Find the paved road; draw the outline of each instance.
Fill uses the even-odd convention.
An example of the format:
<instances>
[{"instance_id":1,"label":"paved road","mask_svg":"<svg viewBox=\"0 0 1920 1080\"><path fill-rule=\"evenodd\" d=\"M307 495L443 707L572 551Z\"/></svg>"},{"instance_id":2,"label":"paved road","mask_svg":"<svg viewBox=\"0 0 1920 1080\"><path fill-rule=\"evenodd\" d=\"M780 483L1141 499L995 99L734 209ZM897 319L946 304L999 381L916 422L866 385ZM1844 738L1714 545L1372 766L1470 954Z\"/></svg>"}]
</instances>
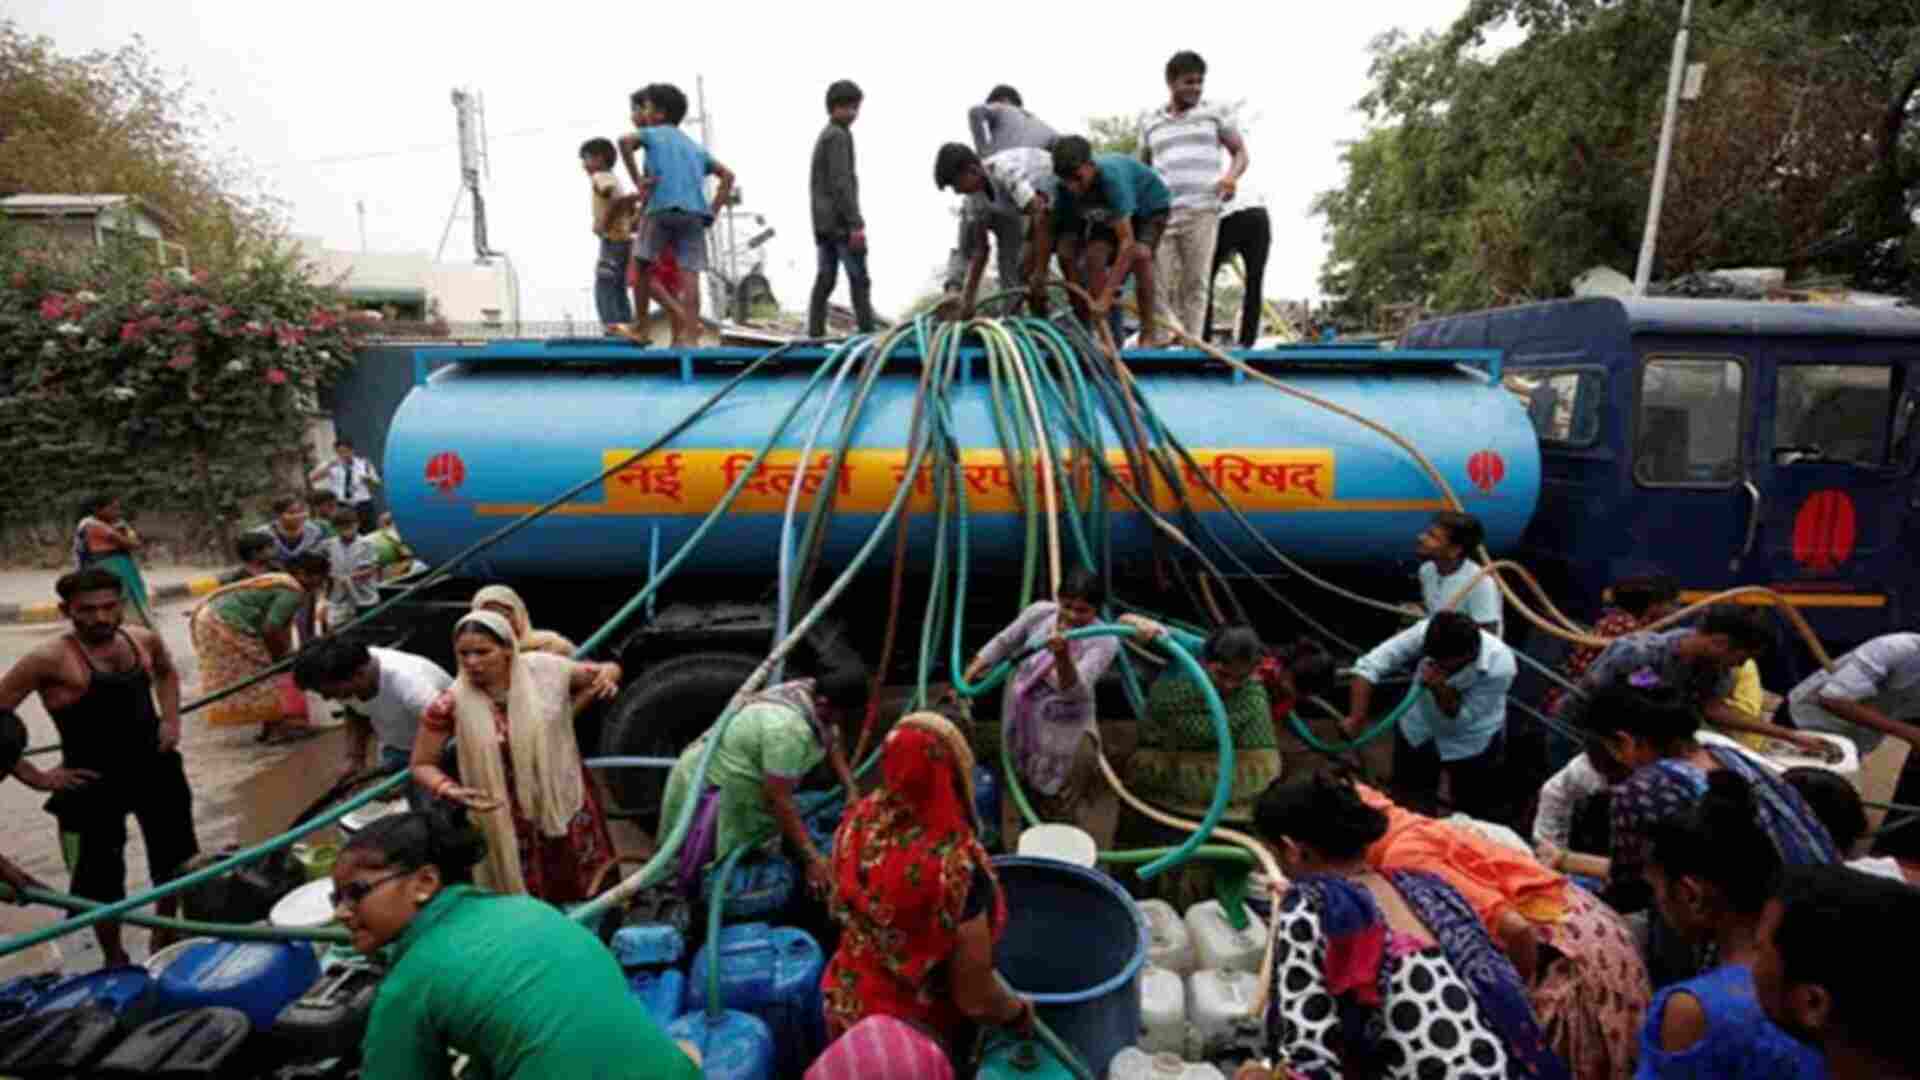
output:
<instances>
[{"instance_id":1,"label":"paved road","mask_svg":"<svg viewBox=\"0 0 1920 1080\"><path fill-rule=\"evenodd\" d=\"M294 814L322 793L339 771L344 737L336 731L288 748L263 748L252 742L254 729L214 728L190 714L185 720L182 748L195 797L195 815L201 847L206 850L258 840L282 832ZM6 853L51 886L64 889L66 881L52 818L41 809L46 797L11 778L0 782L0 844ZM99 965L99 954L90 932L59 940L58 955L48 946L0 959L0 978L60 963L76 971ZM187 699L195 697L199 682L185 617L192 604L184 602L163 607L159 616L162 634L183 673ZM65 632L62 625L0 625L0 671L10 666L32 648ZM51 921L55 915L50 909L0 906L0 936ZM35 746L57 742L53 726L36 697L20 710ZM128 888L143 889L148 883L144 847L135 824L129 819ZM129 928L126 941L136 960L145 954L146 931Z\"/></svg>"}]
</instances>

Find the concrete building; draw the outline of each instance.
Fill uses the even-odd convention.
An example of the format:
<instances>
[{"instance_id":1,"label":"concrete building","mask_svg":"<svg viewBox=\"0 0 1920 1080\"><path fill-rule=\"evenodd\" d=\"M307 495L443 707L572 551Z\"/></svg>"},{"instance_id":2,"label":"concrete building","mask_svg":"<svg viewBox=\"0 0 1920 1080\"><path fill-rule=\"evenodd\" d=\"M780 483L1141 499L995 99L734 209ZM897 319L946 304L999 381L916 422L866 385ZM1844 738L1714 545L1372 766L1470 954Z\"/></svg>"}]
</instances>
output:
<instances>
[{"instance_id":1,"label":"concrete building","mask_svg":"<svg viewBox=\"0 0 1920 1080\"><path fill-rule=\"evenodd\" d=\"M169 219L137 197L126 195L16 194L0 198L0 213L44 237L50 247L79 251L93 251L105 246L118 236L152 243L163 265L188 268L188 256L185 247L168 239L175 226Z\"/></svg>"},{"instance_id":2,"label":"concrete building","mask_svg":"<svg viewBox=\"0 0 1920 1080\"><path fill-rule=\"evenodd\" d=\"M403 321L432 321L436 316L452 326L510 327L518 318L511 271L503 259L482 266L470 262L435 262L427 252L360 252L328 248L318 236L297 236L294 240L320 280L338 284L354 306L377 310L392 309L392 318Z\"/></svg>"}]
</instances>

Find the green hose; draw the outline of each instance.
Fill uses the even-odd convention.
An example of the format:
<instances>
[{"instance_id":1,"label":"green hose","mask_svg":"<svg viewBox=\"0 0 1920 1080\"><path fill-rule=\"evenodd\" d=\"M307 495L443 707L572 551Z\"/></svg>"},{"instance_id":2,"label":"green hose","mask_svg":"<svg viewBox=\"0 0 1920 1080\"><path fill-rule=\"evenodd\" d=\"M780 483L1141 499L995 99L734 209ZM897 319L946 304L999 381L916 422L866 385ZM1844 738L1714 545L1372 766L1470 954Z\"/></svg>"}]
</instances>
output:
<instances>
[{"instance_id":1,"label":"green hose","mask_svg":"<svg viewBox=\"0 0 1920 1080\"><path fill-rule=\"evenodd\" d=\"M338 927L305 928L216 923L131 913L119 920L130 924L197 936L208 936L231 940L276 942L289 941L304 941L344 944L349 941L349 933ZM78 912L85 912L104 906L100 903L69 895L36 888L27 888L21 895L25 900ZM0 886L0 899L6 899L11 891Z\"/></svg>"},{"instance_id":2,"label":"green hose","mask_svg":"<svg viewBox=\"0 0 1920 1080\"><path fill-rule=\"evenodd\" d=\"M707 1017L710 1024L718 1024L724 1011L720 990L720 938L723 918L726 889L739 862L751 849L752 845L742 844L735 847L721 862L715 874L708 903L708 920L706 946L707 966L705 977L707 992Z\"/></svg>"},{"instance_id":3,"label":"green hose","mask_svg":"<svg viewBox=\"0 0 1920 1080\"><path fill-rule=\"evenodd\" d=\"M1392 729L1420 698L1424 689L1415 682L1395 707L1352 740L1344 743L1329 743L1320 739L1295 712L1289 712L1289 724L1297 735L1311 747L1326 754L1338 754L1356 750L1374 741Z\"/></svg>"},{"instance_id":4,"label":"green hose","mask_svg":"<svg viewBox=\"0 0 1920 1080\"><path fill-rule=\"evenodd\" d=\"M1234 762L1234 749L1223 706L1209 676L1189 652L1166 635L1158 635L1153 642L1167 651L1200 687L1208 708L1219 750L1219 771L1212 800L1198 827L1175 849L1139 869L1138 875L1144 882L1186 861L1211 834L1226 810L1230 797ZM1012 766L1008 745L1010 734L1003 723L1001 732L1003 765L1007 788L1028 822L1038 822L1021 787L1016 770ZM997 664L981 682L961 691L973 697L1003 681L1018 663L1045 646L1032 646ZM1098 636L1137 636L1133 627L1102 625L1075 629L1062 636L1069 641ZM956 688L962 685L963 676L956 675Z\"/></svg>"},{"instance_id":5,"label":"green hose","mask_svg":"<svg viewBox=\"0 0 1920 1080\"><path fill-rule=\"evenodd\" d=\"M402 771L291 830L205 867L121 900L91 908L78 916L8 938L0 941L0 958L105 921L117 919L133 910L179 893L292 845L296 841L331 825L346 814L391 792L410 780L409 773Z\"/></svg>"}]
</instances>

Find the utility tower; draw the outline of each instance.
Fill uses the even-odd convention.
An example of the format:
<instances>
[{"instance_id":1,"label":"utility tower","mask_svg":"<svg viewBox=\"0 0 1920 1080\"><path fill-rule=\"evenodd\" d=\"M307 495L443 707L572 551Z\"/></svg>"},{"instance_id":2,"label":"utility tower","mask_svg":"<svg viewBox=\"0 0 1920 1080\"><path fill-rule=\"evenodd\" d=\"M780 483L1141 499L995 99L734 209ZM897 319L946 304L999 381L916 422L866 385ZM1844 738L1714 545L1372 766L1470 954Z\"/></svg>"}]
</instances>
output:
<instances>
[{"instance_id":1,"label":"utility tower","mask_svg":"<svg viewBox=\"0 0 1920 1080\"><path fill-rule=\"evenodd\" d=\"M507 252L492 247L489 242L482 180L490 177L484 107L480 93L470 89L455 88L450 95L456 113L460 166L460 179L435 258L436 263L441 261L463 198L471 201L475 258L476 265L487 266L497 257L505 263L513 321L518 333L520 300L517 273Z\"/></svg>"}]
</instances>

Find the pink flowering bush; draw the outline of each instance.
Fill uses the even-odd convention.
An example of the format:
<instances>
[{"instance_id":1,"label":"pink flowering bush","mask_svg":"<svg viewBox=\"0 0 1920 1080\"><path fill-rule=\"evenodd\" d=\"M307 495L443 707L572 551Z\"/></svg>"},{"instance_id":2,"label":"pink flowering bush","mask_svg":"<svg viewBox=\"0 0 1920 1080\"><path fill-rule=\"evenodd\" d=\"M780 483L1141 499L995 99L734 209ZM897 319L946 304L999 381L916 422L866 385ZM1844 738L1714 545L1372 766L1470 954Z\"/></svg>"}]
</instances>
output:
<instances>
[{"instance_id":1,"label":"pink flowering bush","mask_svg":"<svg viewBox=\"0 0 1920 1080\"><path fill-rule=\"evenodd\" d=\"M335 292L313 281L291 257L263 257L244 269L190 274L157 268L144 248L127 246L84 258L37 249L33 233L0 228L0 460L0 515L65 518L71 496L94 488L118 491L131 503L202 512L212 527L273 487L276 468L300 461L300 437L320 391L352 365L355 333Z\"/></svg>"}]
</instances>

